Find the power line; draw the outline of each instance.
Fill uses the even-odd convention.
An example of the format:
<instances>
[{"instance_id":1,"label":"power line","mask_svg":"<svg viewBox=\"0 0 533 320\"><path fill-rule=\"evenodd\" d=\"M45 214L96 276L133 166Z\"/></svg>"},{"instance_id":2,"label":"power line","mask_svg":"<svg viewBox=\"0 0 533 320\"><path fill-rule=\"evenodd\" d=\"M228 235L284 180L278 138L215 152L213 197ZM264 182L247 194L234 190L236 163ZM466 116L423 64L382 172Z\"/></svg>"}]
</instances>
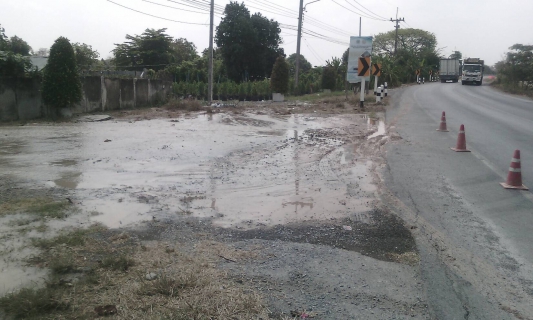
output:
<instances>
[{"instance_id":1,"label":"power line","mask_svg":"<svg viewBox=\"0 0 533 320\"><path fill-rule=\"evenodd\" d=\"M210 7L202 3L198 3L197 1L189 0L183 0L177 1L171 0L167 0L167 1L178 4L179 5L188 7L200 10L209 12L210 11ZM221 14L223 13L223 9L221 8L216 8L217 12L217 14Z\"/></svg>"},{"instance_id":2,"label":"power line","mask_svg":"<svg viewBox=\"0 0 533 320\"><path fill-rule=\"evenodd\" d=\"M107 1L116 5L127 9L138 13L156 18L168 21L179 23L195 25L203 25L205 26L210 24L199 23L187 22L183 21L179 21L166 18L150 14L137 10L133 9L117 3L110 0L107 0Z\"/></svg>"},{"instance_id":3,"label":"power line","mask_svg":"<svg viewBox=\"0 0 533 320\"><path fill-rule=\"evenodd\" d=\"M248 2L252 2L256 4L267 8L271 10L276 10L277 12L268 11L269 12L291 18L297 18L298 12L277 4L271 3L273 4L264 3L263 0L245 0ZM324 30L330 32L338 34L340 33L345 35L350 36L351 34L342 29L332 26L310 16L306 14L304 20L306 20L308 24ZM257 9L261 9L263 8L252 7Z\"/></svg>"},{"instance_id":4,"label":"power line","mask_svg":"<svg viewBox=\"0 0 533 320\"><path fill-rule=\"evenodd\" d=\"M367 8L356 0L351 0L353 1L361 7L366 11L375 16L385 21L387 20L386 18L375 13Z\"/></svg>"},{"instance_id":5,"label":"power line","mask_svg":"<svg viewBox=\"0 0 533 320\"><path fill-rule=\"evenodd\" d=\"M324 60L309 46L309 44L305 37L304 40L306 44L306 45L309 49L313 55L314 56L316 57L319 62Z\"/></svg>"},{"instance_id":6,"label":"power line","mask_svg":"<svg viewBox=\"0 0 533 320\"><path fill-rule=\"evenodd\" d=\"M382 20L380 19L375 18L362 14L361 12L357 12L352 10L351 9L344 6L334 0L332 0L334 3L343 8L351 12L363 17L375 20ZM348 0L345 0L347 3L351 5L351 4L346 1ZM352 7L353 7L355 8L356 7L352 5Z\"/></svg>"},{"instance_id":7,"label":"power line","mask_svg":"<svg viewBox=\"0 0 533 320\"><path fill-rule=\"evenodd\" d=\"M202 14L209 14L209 12L204 12L194 11L186 9L179 8L162 4L161 4L154 2L146 0L143 0L141 1L153 4L160 6L161 6L178 10L183 11L195 13Z\"/></svg>"}]
</instances>

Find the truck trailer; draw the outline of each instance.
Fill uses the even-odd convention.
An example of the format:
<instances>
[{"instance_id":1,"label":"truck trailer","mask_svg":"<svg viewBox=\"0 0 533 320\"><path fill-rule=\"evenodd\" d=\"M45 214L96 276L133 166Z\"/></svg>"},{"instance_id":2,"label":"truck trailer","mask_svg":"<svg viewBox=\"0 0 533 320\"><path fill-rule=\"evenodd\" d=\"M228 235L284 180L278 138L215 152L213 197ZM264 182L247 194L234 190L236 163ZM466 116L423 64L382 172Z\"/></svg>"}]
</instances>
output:
<instances>
[{"instance_id":1,"label":"truck trailer","mask_svg":"<svg viewBox=\"0 0 533 320\"><path fill-rule=\"evenodd\" d=\"M444 83L451 80L451 81L455 83L459 81L458 80L460 76L460 70L461 64L459 60L457 59L440 59L439 77L442 83Z\"/></svg>"},{"instance_id":2,"label":"truck trailer","mask_svg":"<svg viewBox=\"0 0 533 320\"><path fill-rule=\"evenodd\" d=\"M482 85L484 66L484 60L477 58L468 58L463 61L462 70L462 76L461 81L462 85L469 84Z\"/></svg>"}]
</instances>

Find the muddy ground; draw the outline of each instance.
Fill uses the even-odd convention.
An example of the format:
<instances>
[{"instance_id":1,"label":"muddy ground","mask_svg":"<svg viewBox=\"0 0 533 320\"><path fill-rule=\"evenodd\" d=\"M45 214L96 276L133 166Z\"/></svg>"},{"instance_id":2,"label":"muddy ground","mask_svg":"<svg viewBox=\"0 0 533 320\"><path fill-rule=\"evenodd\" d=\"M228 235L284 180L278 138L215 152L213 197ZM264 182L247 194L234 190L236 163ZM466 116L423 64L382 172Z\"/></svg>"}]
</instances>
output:
<instances>
[{"instance_id":1,"label":"muddy ground","mask_svg":"<svg viewBox=\"0 0 533 320\"><path fill-rule=\"evenodd\" d=\"M0 223L2 242L0 246L2 278L1 295L9 294L23 287L41 287L49 275L50 250L34 245L38 240L54 238L66 230L74 230L98 223L111 229L94 234L90 238L112 239L117 234L126 234L131 252L138 252L135 272L161 274L163 268L143 269L148 258L139 249L148 246L177 246L185 254L208 258L214 268L227 276L228 286L238 286L257 294L262 308L254 314L276 319L313 317L317 319L428 319L429 315L418 267L419 257L410 229L378 199L379 172L383 165L383 146L402 138L386 129L383 120L384 106L370 105L364 110L358 110L356 99L333 96L280 104L266 102L207 108L187 103L143 110L130 110L111 113L112 121L86 122L82 116L60 123L35 122L0 126ZM132 314L126 302L109 297L105 303L116 307L115 317L130 318ZM225 315L218 318L250 318L249 314ZM84 315L91 315L94 301L89 299ZM75 270L86 267L83 259ZM109 239L112 250L118 250Z\"/></svg>"}]
</instances>

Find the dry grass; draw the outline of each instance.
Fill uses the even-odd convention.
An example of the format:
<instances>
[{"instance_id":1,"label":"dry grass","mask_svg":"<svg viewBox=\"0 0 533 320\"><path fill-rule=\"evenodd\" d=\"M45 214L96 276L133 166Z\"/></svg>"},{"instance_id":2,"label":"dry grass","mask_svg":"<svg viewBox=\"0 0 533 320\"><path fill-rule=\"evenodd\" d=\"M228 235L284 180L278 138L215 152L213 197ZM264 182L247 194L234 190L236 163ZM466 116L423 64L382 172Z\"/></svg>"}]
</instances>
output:
<instances>
[{"instance_id":1,"label":"dry grass","mask_svg":"<svg viewBox=\"0 0 533 320\"><path fill-rule=\"evenodd\" d=\"M420 261L420 257L417 252L407 252L400 254L392 253L388 253L387 252L386 257L395 262L412 266L414 266L418 265Z\"/></svg>"},{"instance_id":2,"label":"dry grass","mask_svg":"<svg viewBox=\"0 0 533 320\"><path fill-rule=\"evenodd\" d=\"M202 105L198 100L178 99L173 99L162 107L168 110L182 110L192 112L199 111L203 110Z\"/></svg>"},{"instance_id":3,"label":"dry grass","mask_svg":"<svg viewBox=\"0 0 533 320\"><path fill-rule=\"evenodd\" d=\"M215 267L222 259L242 260L256 257L260 248L249 251L232 249L221 243L210 241L201 242L193 253L187 254L181 251L179 246L156 243L140 246L124 233L111 235L98 227L86 231L78 230L44 242L37 242L44 251L35 262L50 267L53 272L51 279L43 289L24 289L0 299L0 308L16 319L95 319L98 310L108 309L116 310L115 317L119 319L270 319L259 295L247 287L230 279L226 274ZM145 276L152 272L158 276L150 280Z\"/></svg>"}]
</instances>

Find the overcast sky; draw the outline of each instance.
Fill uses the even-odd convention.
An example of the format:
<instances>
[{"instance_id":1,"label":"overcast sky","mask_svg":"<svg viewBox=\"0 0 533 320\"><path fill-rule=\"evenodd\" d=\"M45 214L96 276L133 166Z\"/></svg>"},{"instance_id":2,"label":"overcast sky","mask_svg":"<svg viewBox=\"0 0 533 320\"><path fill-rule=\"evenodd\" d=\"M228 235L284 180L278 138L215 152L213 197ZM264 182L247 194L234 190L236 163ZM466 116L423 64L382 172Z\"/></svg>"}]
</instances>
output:
<instances>
[{"instance_id":1,"label":"overcast sky","mask_svg":"<svg viewBox=\"0 0 533 320\"><path fill-rule=\"evenodd\" d=\"M435 34L442 54L447 56L455 50L461 51L464 57L481 57L490 65L502 59L503 55L511 45L518 43L533 44L532 31L533 0L527 0L320 0L307 6L304 28L336 40L349 43L349 35L358 36L360 11L366 14L362 19L362 36L371 36L394 29L394 24L388 20L396 17L396 8L399 7L399 17L405 18L405 23L401 23L402 28L419 28ZM132 11L105 0L0 0L0 23L9 37L16 35L28 42L34 50L44 47L49 48L59 36L65 36L73 42L82 42L90 45L99 52L102 58L109 57L115 43L124 42L126 34L140 34L147 28L168 28L167 33L176 38L182 37L196 44L199 52L208 47L209 29L207 25L193 25L167 21ZM177 3L205 2L209 0L150 0L151 3L141 0L112 0L119 4L143 12L169 19L201 24L209 24L209 16L206 11L180 5ZM258 12L283 24L296 26L299 0L243 0L251 12ZM334 43L303 34L301 53L314 65L323 65L325 60L341 56L347 45ZM296 31L282 28L283 46L287 55L296 52ZM201 12L196 13L160 6L155 3ZM230 1L224 0L215 0L216 5L222 7ZM387 21L371 19L369 17L384 17ZM220 14L215 19L215 27L220 20ZM313 1L305 0L304 4Z\"/></svg>"}]
</instances>

